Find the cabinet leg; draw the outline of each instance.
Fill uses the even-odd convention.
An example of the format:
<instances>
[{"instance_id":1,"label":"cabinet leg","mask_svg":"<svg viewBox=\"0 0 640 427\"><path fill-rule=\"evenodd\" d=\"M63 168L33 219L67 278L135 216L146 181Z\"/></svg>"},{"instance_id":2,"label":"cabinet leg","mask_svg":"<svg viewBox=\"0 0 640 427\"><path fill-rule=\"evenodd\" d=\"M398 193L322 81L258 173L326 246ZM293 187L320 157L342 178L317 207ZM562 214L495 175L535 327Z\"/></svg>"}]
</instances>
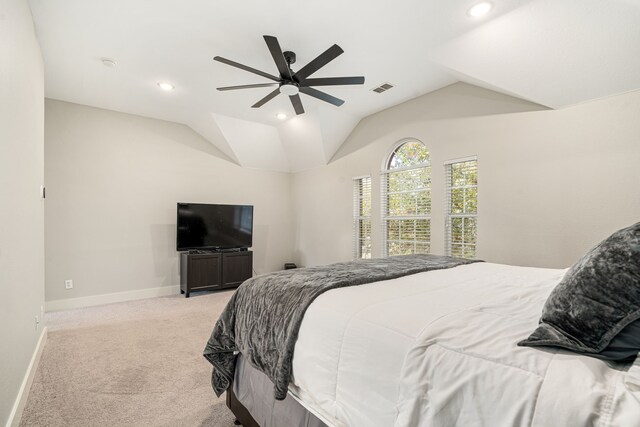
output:
<instances>
[{"instance_id":1,"label":"cabinet leg","mask_svg":"<svg viewBox=\"0 0 640 427\"><path fill-rule=\"evenodd\" d=\"M185 294L185 298L189 298L190 294L191 293L187 292Z\"/></svg>"},{"instance_id":2,"label":"cabinet leg","mask_svg":"<svg viewBox=\"0 0 640 427\"><path fill-rule=\"evenodd\" d=\"M186 293L185 292L185 291L181 289L180 292L182 294Z\"/></svg>"},{"instance_id":3,"label":"cabinet leg","mask_svg":"<svg viewBox=\"0 0 640 427\"><path fill-rule=\"evenodd\" d=\"M237 419L235 419L234 422L235 425L241 425L240 421Z\"/></svg>"}]
</instances>

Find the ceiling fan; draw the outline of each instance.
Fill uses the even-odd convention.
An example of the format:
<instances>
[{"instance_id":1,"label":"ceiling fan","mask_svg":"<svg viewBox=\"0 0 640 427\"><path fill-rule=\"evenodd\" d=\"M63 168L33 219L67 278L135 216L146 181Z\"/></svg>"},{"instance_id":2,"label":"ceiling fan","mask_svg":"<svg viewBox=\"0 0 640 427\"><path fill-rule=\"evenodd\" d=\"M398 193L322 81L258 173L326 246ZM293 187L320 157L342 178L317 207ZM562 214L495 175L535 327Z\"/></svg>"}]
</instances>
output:
<instances>
[{"instance_id":1,"label":"ceiling fan","mask_svg":"<svg viewBox=\"0 0 640 427\"><path fill-rule=\"evenodd\" d=\"M300 92L340 107L345 101L311 87L315 86L331 86L364 84L364 76L350 77L307 78L344 52L336 43L295 73L290 66L296 62L296 56L294 52L288 51L283 52L276 37L264 35L264 39L278 69L279 77L219 56L213 58L217 61L262 76L274 81L274 83L265 83L223 87L216 88L220 91L279 86L252 106L252 108L259 108L280 93L288 96L297 115L305 113L299 94Z\"/></svg>"}]
</instances>

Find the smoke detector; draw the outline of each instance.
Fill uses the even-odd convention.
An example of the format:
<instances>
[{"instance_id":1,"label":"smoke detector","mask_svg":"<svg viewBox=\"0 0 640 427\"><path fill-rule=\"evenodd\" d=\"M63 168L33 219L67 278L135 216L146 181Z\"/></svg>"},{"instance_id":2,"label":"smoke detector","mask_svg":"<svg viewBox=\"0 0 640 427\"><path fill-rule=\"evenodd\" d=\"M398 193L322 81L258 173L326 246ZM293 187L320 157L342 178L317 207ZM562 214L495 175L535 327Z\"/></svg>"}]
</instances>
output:
<instances>
[{"instance_id":1,"label":"smoke detector","mask_svg":"<svg viewBox=\"0 0 640 427\"><path fill-rule=\"evenodd\" d=\"M116 66L116 64L117 64L115 60L111 58L104 57L100 59L103 65L109 68L112 68Z\"/></svg>"}]
</instances>

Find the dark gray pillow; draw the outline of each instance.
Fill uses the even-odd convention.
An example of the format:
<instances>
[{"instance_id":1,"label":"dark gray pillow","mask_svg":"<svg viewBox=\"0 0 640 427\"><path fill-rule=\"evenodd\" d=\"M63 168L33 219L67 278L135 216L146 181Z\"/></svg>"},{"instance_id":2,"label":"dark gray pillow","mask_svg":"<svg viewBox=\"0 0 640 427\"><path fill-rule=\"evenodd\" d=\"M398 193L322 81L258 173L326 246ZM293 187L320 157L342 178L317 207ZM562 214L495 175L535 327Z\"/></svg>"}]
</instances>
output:
<instances>
[{"instance_id":1,"label":"dark gray pillow","mask_svg":"<svg viewBox=\"0 0 640 427\"><path fill-rule=\"evenodd\" d=\"M526 339L517 344L521 346L555 346L582 353L600 353L624 327L640 318L640 222L618 231L593 248L581 259L571 267L553 291L545 303L538 328Z\"/></svg>"},{"instance_id":2,"label":"dark gray pillow","mask_svg":"<svg viewBox=\"0 0 640 427\"><path fill-rule=\"evenodd\" d=\"M588 354L591 356L605 360L620 362L631 362L637 357L640 352L640 319L638 319L626 326L615 336L604 350L599 353Z\"/></svg>"}]
</instances>

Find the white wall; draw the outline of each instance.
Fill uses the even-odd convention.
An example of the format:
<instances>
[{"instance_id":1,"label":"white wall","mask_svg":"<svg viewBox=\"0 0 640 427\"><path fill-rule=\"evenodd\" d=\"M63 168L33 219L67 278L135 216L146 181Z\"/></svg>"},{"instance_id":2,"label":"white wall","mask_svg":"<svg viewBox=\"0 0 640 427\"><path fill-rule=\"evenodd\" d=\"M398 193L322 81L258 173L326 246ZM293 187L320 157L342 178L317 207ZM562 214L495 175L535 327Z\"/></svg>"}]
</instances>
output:
<instances>
[{"instance_id":1,"label":"white wall","mask_svg":"<svg viewBox=\"0 0 640 427\"><path fill-rule=\"evenodd\" d=\"M414 137L428 144L433 161L432 246L434 254L444 252L444 160L474 155L479 157L479 257L488 261L531 266L567 267L589 248L611 232L640 219L640 120L640 91L559 110L552 110L461 82L363 119L328 166L294 174L245 169L221 159L225 157L186 126L52 100L46 101L46 176L48 192L46 219L46 301L173 286L178 284L178 259L175 250L175 202L184 201L255 204L256 208L255 231L255 267L258 273L280 269L283 262L293 260L302 265L315 265L350 259L352 255L352 177L367 174L373 175L374 254L381 254L379 171L392 146L401 138ZM64 279L74 279L74 290L64 290Z\"/></svg>"},{"instance_id":2,"label":"white wall","mask_svg":"<svg viewBox=\"0 0 640 427\"><path fill-rule=\"evenodd\" d=\"M559 110L547 110L514 98L465 84L459 83L368 117L359 124L328 166L294 175L293 187L296 218L296 261L303 265L314 265L351 259L352 255L352 177L369 174L373 177L372 217L374 254L381 254L379 175L383 162L396 142L409 136L424 141L431 153L433 172L432 221L432 253L444 253L444 161L476 154L479 160L479 204L478 257L492 262L543 267L566 267L576 261L585 251L615 230L640 221L640 91Z\"/></svg>"},{"instance_id":3,"label":"white wall","mask_svg":"<svg viewBox=\"0 0 640 427\"><path fill-rule=\"evenodd\" d=\"M30 10L26 0L3 0L0 4L0 360L0 425L4 425L9 417L42 330L43 324L36 331L35 316L40 316L40 310L44 300L44 281L43 202L39 196L39 188L43 181L43 167L44 149L43 144L44 84L42 59L34 31Z\"/></svg>"},{"instance_id":4,"label":"white wall","mask_svg":"<svg viewBox=\"0 0 640 427\"><path fill-rule=\"evenodd\" d=\"M46 300L50 301L120 292L166 287L179 284L179 261L175 246L176 202L254 204L254 269L259 273L282 269L283 263L292 260L294 237L290 174L243 168L220 158L225 156L186 126L142 117L47 99L45 120L47 201L45 220L46 266ZM64 284L65 278L74 280L74 289L66 290Z\"/></svg>"}]
</instances>

